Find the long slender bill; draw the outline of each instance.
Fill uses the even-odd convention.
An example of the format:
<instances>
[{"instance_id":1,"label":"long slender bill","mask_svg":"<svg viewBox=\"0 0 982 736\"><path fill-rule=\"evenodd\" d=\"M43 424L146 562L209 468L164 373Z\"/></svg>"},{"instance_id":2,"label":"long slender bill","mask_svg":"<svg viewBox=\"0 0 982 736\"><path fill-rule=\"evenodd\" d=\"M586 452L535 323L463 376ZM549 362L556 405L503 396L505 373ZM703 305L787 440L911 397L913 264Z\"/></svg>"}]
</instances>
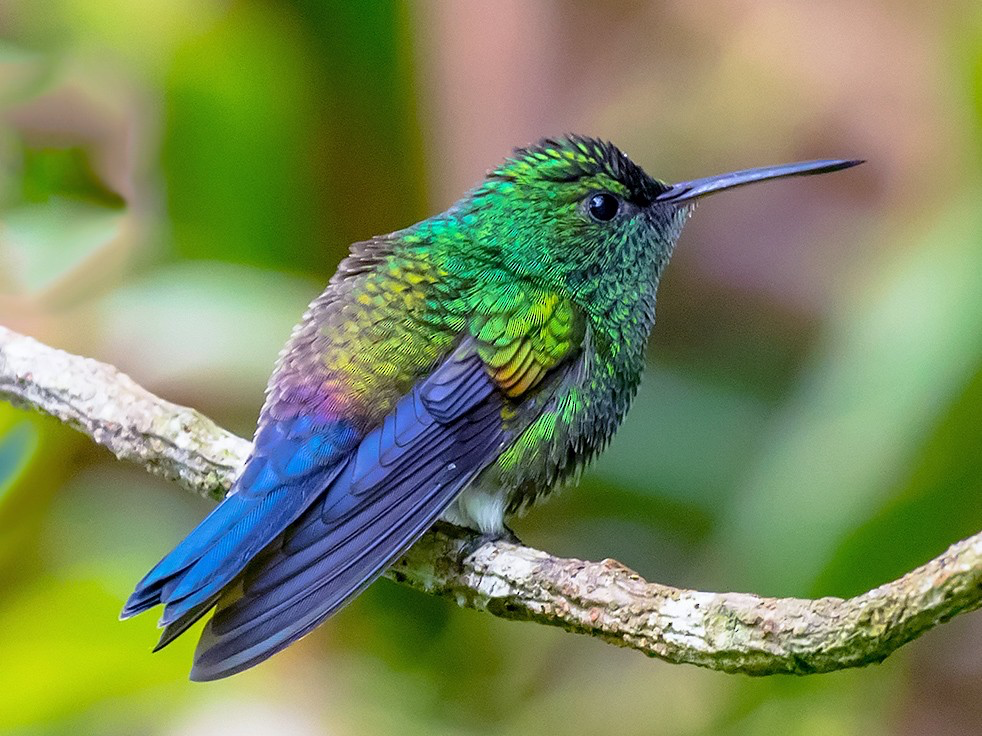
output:
<instances>
[{"instance_id":1,"label":"long slender bill","mask_svg":"<svg viewBox=\"0 0 982 736\"><path fill-rule=\"evenodd\" d=\"M786 177L811 175L832 172L859 165L864 160L817 160L743 170L674 184L668 190L656 197L656 201L676 203L683 202L724 190L766 180Z\"/></svg>"}]
</instances>

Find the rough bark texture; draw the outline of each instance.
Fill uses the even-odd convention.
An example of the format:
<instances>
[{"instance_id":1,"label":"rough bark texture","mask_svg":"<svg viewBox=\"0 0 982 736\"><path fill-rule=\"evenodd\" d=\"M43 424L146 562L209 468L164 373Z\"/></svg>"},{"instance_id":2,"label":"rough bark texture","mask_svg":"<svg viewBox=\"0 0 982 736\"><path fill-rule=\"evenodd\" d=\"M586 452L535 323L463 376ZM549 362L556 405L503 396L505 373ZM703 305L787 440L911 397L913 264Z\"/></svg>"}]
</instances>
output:
<instances>
[{"instance_id":1,"label":"rough bark texture","mask_svg":"<svg viewBox=\"0 0 982 736\"><path fill-rule=\"evenodd\" d=\"M898 579L852 599L826 598L811 600L760 597L752 594L699 592L650 583L614 560L595 562L558 558L538 550L504 542L485 544L462 560L465 549L475 538L469 531L439 523L386 573L391 579L503 618L546 623L636 649L667 661L755 675L824 672L879 662L903 644L956 615L982 607L982 533L953 545L942 555ZM59 351L0 326L0 398L49 414L80 430L115 454L204 496L218 499L228 490L248 455L250 443L228 432L194 410L161 400L109 365Z\"/></svg>"}]
</instances>

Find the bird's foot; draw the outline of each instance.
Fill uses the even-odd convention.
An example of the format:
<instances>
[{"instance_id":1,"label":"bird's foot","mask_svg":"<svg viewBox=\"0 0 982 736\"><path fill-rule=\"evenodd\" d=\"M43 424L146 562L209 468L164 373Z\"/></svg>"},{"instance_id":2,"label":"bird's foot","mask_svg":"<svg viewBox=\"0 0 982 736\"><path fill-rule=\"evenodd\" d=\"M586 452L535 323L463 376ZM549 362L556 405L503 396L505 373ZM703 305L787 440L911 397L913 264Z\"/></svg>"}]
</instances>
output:
<instances>
[{"instance_id":1,"label":"bird's foot","mask_svg":"<svg viewBox=\"0 0 982 736\"><path fill-rule=\"evenodd\" d=\"M516 545L523 546L523 543L512 529L508 525L503 525L503 529L490 532L483 533L474 537L463 545L460 552L459 561L461 564L482 547L487 544L498 542L505 542Z\"/></svg>"}]
</instances>

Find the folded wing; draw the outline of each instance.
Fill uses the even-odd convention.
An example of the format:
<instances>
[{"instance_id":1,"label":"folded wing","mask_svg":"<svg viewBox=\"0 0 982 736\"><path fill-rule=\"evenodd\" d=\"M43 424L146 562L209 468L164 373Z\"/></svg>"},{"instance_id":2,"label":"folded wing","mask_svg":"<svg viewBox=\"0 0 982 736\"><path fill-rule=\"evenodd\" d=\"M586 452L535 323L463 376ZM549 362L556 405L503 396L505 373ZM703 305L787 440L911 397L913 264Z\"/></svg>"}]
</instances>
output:
<instances>
[{"instance_id":1,"label":"folded wing","mask_svg":"<svg viewBox=\"0 0 982 736\"><path fill-rule=\"evenodd\" d=\"M243 569L244 565L272 541L311 504L342 469L344 459L357 442L358 434L345 420L330 418L313 426L310 416L294 415L266 423L256 439L253 453L234 489L176 548L159 562L139 583L125 605L120 617L127 618L160 604L165 605L161 626L183 621L185 628L211 606L218 594ZM198 616L187 616L194 611Z\"/></svg>"},{"instance_id":2,"label":"folded wing","mask_svg":"<svg viewBox=\"0 0 982 736\"><path fill-rule=\"evenodd\" d=\"M399 402L380 426L365 437L326 490L277 540L248 566L243 575L218 598L216 613L204 630L195 658L192 679L209 680L227 676L252 666L305 635L371 583L427 529L465 487L538 412L534 398L517 406L502 394L473 347L466 343Z\"/></svg>"}]
</instances>

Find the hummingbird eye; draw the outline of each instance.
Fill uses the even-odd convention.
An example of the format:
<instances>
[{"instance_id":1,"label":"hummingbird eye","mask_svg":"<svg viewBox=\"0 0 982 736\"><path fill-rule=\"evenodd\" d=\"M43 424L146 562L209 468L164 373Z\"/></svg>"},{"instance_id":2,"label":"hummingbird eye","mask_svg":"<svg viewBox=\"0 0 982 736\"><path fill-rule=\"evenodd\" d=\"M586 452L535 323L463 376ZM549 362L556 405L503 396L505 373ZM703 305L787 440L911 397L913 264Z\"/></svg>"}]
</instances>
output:
<instances>
[{"instance_id":1,"label":"hummingbird eye","mask_svg":"<svg viewBox=\"0 0 982 736\"><path fill-rule=\"evenodd\" d=\"M587 209L590 215L597 221L606 222L611 220L617 215L619 208L619 200L613 194L606 192L602 192L591 195L587 203Z\"/></svg>"}]
</instances>

